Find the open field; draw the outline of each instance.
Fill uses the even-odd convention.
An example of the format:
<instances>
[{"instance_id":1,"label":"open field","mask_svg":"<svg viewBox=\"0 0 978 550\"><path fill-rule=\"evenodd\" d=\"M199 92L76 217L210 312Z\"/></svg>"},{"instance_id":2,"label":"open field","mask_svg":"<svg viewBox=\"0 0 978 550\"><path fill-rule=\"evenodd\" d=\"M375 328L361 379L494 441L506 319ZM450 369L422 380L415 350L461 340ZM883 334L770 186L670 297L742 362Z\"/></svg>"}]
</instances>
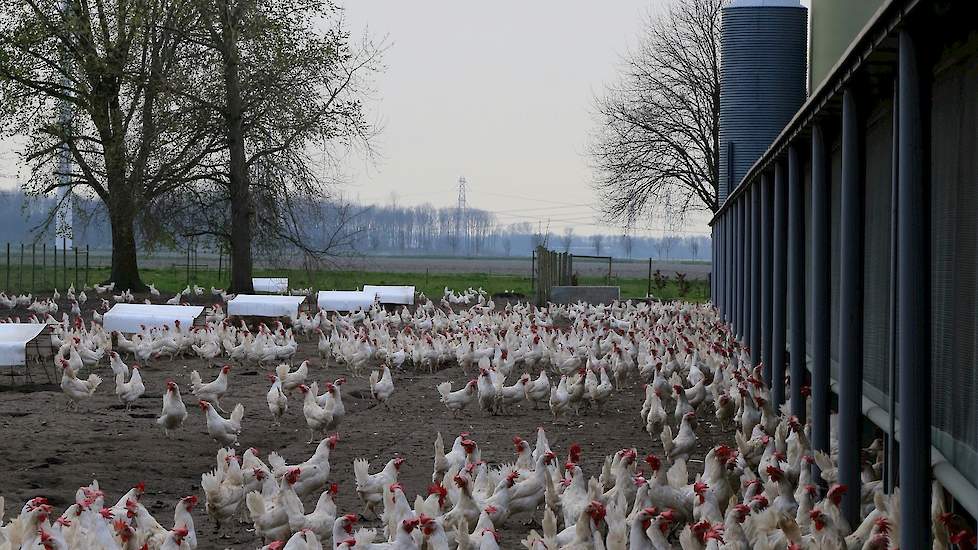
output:
<instances>
[{"instance_id":1,"label":"open field","mask_svg":"<svg viewBox=\"0 0 978 550\"><path fill-rule=\"evenodd\" d=\"M57 384L59 377L50 365L46 366L53 384L34 366L34 384L25 385L22 376L12 380L0 375L0 437L6 442L0 454L6 472L0 485L9 507L17 507L34 496L45 495L58 512L72 502L75 489L97 478L111 503L137 482L145 481L146 493L141 502L161 521L168 523L176 500L195 493L202 501L193 514L201 549L259 547L248 525L232 526L230 539L219 539L204 511L199 475L213 468L218 444L207 435L203 415L187 389L191 369L200 371L205 381L215 378L217 370L198 358L155 361L141 369L147 391L127 414L112 392L111 372L104 363L96 369L105 380L93 398L82 403L78 412L63 412L66 399ZM348 413L339 429L341 440L331 457L331 479L339 483L338 510L345 513L361 510L353 484L352 459L368 458L374 472L396 454L408 459L399 476L407 495L424 494L431 479L433 444L437 431L444 435L447 447L458 432L469 431L482 450L482 458L493 465L513 461L512 437L517 434L533 442L537 426L545 427L554 451L562 461L571 442L579 442L584 450L581 466L588 475L598 475L603 457L626 447L638 446L641 457L648 452L662 453L660 443L645 433L637 411L644 397L641 384L633 381L611 395L603 414L590 413L555 423L549 410L535 410L523 402L508 416L490 416L471 407L459 418L453 418L438 401L435 385L443 381L464 382L474 374L453 365L433 373L413 368L394 373L396 390L388 408L375 404L365 380L354 378L347 368L318 360L315 341L301 339L295 361L311 360L310 382L347 377L350 382L343 386L343 400ZM245 409L240 449L257 446L263 458L274 450L292 464L308 459L315 446L306 444L308 435L298 397L294 396L281 426L274 426L265 401L268 384L263 367L237 366L232 369L225 409L242 402ZM166 379L179 383L190 415L173 439L165 439L155 423ZM715 442L733 437L716 426L711 405L701 409L696 456L701 457ZM500 531L502 548L513 549L530 528L520 525L529 517L514 517ZM690 462L690 472L702 471L702 462ZM20 307L10 314L24 316L28 313Z\"/></svg>"},{"instance_id":2,"label":"open field","mask_svg":"<svg viewBox=\"0 0 978 550\"><path fill-rule=\"evenodd\" d=\"M335 270L310 272L298 269L266 269L256 269L254 276L284 276L290 278L290 287L317 290L346 290L359 288L366 284L414 285L428 296L440 296L445 287L456 289L482 288L491 294L513 292L527 296L533 296L532 279L527 275L500 274L485 272L418 272ZM65 277L60 270L56 275L49 267L46 271L35 269L32 288L30 273L19 279L15 269L9 289L18 292L35 292L57 288L63 290L76 281L74 271L69 269ZM184 268L141 268L142 281L154 284L159 290L172 293L182 290L188 283L188 274ZM646 296L650 284L646 276L635 278L615 277L610 280L603 276L583 276L578 279L580 285L603 285L610 284L621 287L622 298L638 298ZM227 288L228 276L225 271L219 279L217 270L201 269L190 274L190 283L206 287ZM689 292L684 298L690 301L703 302L708 299L709 284L703 279L689 279ZM652 295L664 300L682 298L673 273L663 272L670 279L662 290L652 287ZM109 277L108 268L90 268L87 273L89 284L103 281ZM78 288L84 287L86 274L83 269L78 272ZM6 282L0 275L0 288Z\"/></svg>"}]
</instances>

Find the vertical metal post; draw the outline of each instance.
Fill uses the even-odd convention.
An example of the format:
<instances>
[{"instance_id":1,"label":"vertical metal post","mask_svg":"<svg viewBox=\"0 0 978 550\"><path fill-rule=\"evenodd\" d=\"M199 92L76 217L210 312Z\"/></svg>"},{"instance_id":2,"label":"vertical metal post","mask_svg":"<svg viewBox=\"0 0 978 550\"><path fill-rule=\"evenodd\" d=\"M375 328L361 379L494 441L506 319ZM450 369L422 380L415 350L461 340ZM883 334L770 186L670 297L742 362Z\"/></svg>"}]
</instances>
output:
<instances>
[{"instance_id":1,"label":"vertical metal post","mask_svg":"<svg viewBox=\"0 0 978 550\"><path fill-rule=\"evenodd\" d=\"M733 220L733 227L730 233L730 278L733 283L730 289L730 302L732 313L731 327L735 336L740 334L740 302L739 298L740 294L740 271L738 267L740 264L740 255L737 249L740 242L738 235L740 235L740 211L735 201L730 207L730 216Z\"/></svg>"},{"instance_id":2,"label":"vertical metal post","mask_svg":"<svg viewBox=\"0 0 978 550\"><path fill-rule=\"evenodd\" d=\"M189 286L190 284L191 254L191 244L189 240L187 244L186 269L186 285Z\"/></svg>"},{"instance_id":3,"label":"vertical metal post","mask_svg":"<svg viewBox=\"0 0 978 550\"><path fill-rule=\"evenodd\" d=\"M926 72L920 70L914 39L906 28L899 33L898 170L898 303L897 314L899 341L898 345L900 436L899 454L900 462L901 513L900 548L931 548L931 486L930 477L931 383L930 331L931 327L929 239L930 231L928 185L928 136L926 87L921 82Z\"/></svg>"},{"instance_id":4,"label":"vertical metal post","mask_svg":"<svg viewBox=\"0 0 978 550\"><path fill-rule=\"evenodd\" d=\"M725 271L724 267L725 251L725 241L724 228L725 218L722 216L717 225L718 249L717 262L714 267L717 274L718 284L717 304L721 320L726 318L725 303Z\"/></svg>"},{"instance_id":5,"label":"vertical metal post","mask_svg":"<svg viewBox=\"0 0 978 550\"><path fill-rule=\"evenodd\" d=\"M62 238L62 270L63 284L62 288L67 288L68 284L67 269L67 257L66 238Z\"/></svg>"},{"instance_id":6,"label":"vertical metal post","mask_svg":"<svg viewBox=\"0 0 978 550\"><path fill-rule=\"evenodd\" d=\"M805 368L806 354L805 285L804 253L805 247L804 192L801 174L801 162L796 145L792 144L788 150L788 292L790 327L790 390L791 414L797 417L803 425L806 421L806 406L802 391L806 376Z\"/></svg>"},{"instance_id":7,"label":"vertical metal post","mask_svg":"<svg viewBox=\"0 0 978 550\"><path fill-rule=\"evenodd\" d=\"M727 322L732 324L733 318L732 297L733 291L733 287L731 263L732 255L732 239L733 219L731 211L729 209L724 213L723 236L724 247L723 258L724 301L724 317Z\"/></svg>"},{"instance_id":8,"label":"vertical metal post","mask_svg":"<svg viewBox=\"0 0 978 550\"><path fill-rule=\"evenodd\" d=\"M709 284L710 300L712 305L716 306L715 281L715 271L717 263L717 237L717 230L715 225L711 225L710 232L711 251L710 258L711 258L710 271L707 276L707 280Z\"/></svg>"},{"instance_id":9,"label":"vertical metal post","mask_svg":"<svg viewBox=\"0 0 978 550\"><path fill-rule=\"evenodd\" d=\"M738 200L743 222L740 234L741 242L741 284L738 290L740 295L741 307L740 315L742 328L740 334L742 341L749 342L750 338L751 318L750 290L751 286L751 278L750 274L751 264L750 252L751 248L751 209L748 200L749 194L743 193Z\"/></svg>"},{"instance_id":10,"label":"vertical metal post","mask_svg":"<svg viewBox=\"0 0 978 550\"><path fill-rule=\"evenodd\" d=\"M652 259L650 256L648 263L648 267L647 290L647 297L651 297L652 275ZM714 257L715 260L715 254Z\"/></svg>"},{"instance_id":11,"label":"vertical metal post","mask_svg":"<svg viewBox=\"0 0 978 550\"><path fill-rule=\"evenodd\" d=\"M25 251L24 243L20 243L20 259L18 273L18 290L23 292L23 282L24 260L24 249Z\"/></svg>"},{"instance_id":12,"label":"vertical metal post","mask_svg":"<svg viewBox=\"0 0 978 550\"><path fill-rule=\"evenodd\" d=\"M41 283L41 287L45 288L46 283L47 279L46 278L46 242L42 246L42 260Z\"/></svg>"},{"instance_id":13,"label":"vertical metal post","mask_svg":"<svg viewBox=\"0 0 978 550\"><path fill-rule=\"evenodd\" d=\"M772 385L771 370L772 339L773 321L772 317L773 273L773 190L772 179L770 173L766 173L761 176L761 263L761 295L760 299L761 311L761 360L763 364L763 376L765 383Z\"/></svg>"},{"instance_id":14,"label":"vertical metal post","mask_svg":"<svg viewBox=\"0 0 978 550\"><path fill-rule=\"evenodd\" d=\"M534 290L536 286L535 284L536 274L536 251L532 249L531 254L531 290Z\"/></svg>"},{"instance_id":15,"label":"vertical metal post","mask_svg":"<svg viewBox=\"0 0 978 550\"><path fill-rule=\"evenodd\" d=\"M761 361L761 274L761 231L762 227L761 218L761 193L758 185L753 185L750 190L751 198L751 244L750 255L751 259L750 294L751 309L750 316L750 347L752 368Z\"/></svg>"},{"instance_id":16,"label":"vertical metal post","mask_svg":"<svg viewBox=\"0 0 978 550\"><path fill-rule=\"evenodd\" d=\"M740 335L743 333L741 310L742 310L742 250L742 212L739 200L733 206L732 210L734 221L734 226L731 237L732 239L732 250L733 260L731 264L733 284L733 294L732 298L734 311L733 315L735 331L735 334Z\"/></svg>"},{"instance_id":17,"label":"vertical metal post","mask_svg":"<svg viewBox=\"0 0 978 550\"><path fill-rule=\"evenodd\" d=\"M830 395L830 320L829 316L831 300L831 187L824 140L820 126L814 125L812 132L811 185L811 208L812 254L811 258L813 323L812 330L812 370L811 374L812 424L812 445L815 450L830 452L830 413L829 409Z\"/></svg>"},{"instance_id":18,"label":"vertical metal post","mask_svg":"<svg viewBox=\"0 0 978 550\"><path fill-rule=\"evenodd\" d=\"M74 285L77 289L79 286L79 273L78 250L78 246L73 247L74 255L74 260L75 264L74 269Z\"/></svg>"},{"instance_id":19,"label":"vertical metal post","mask_svg":"<svg viewBox=\"0 0 978 550\"><path fill-rule=\"evenodd\" d=\"M35 275L36 261L36 243L32 243L32 247L31 249L32 253L31 258L31 283L30 287L32 292L36 292L36 279Z\"/></svg>"},{"instance_id":20,"label":"vertical metal post","mask_svg":"<svg viewBox=\"0 0 978 550\"><path fill-rule=\"evenodd\" d=\"M85 276L84 285L87 286L89 281L89 272L90 252L90 248L88 244L86 244L85 263Z\"/></svg>"},{"instance_id":21,"label":"vertical metal post","mask_svg":"<svg viewBox=\"0 0 978 550\"><path fill-rule=\"evenodd\" d=\"M773 243L772 258L773 266L771 303L772 307L771 382L773 407L776 412L785 401L785 364L787 328L786 324L787 262L787 185L784 162L776 161L775 168L773 199Z\"/></svg>"},{"instance_id":22,"label":"vertical metal post","mask_svg":"<svg viewBox=\"0 0 978 550\"><path fill-rule=\"evenodd\" d=\"M611 284L612 272L612 259L610 255L608 258L608 277L607 275L609 285Z\"/></svg>"},{"instance_id":23,"label":"vertical metal post","mask_svg":"<svg viewBox=\"0 0 978 550\"><path fill-rule=\"evenodd\" d=\"M890 246L889 317L888 334L889 338L888 385L888 428L885 443L885 467L883 473L884 492L891 495L897 483L897 446L895 425L896 421L897 386L896 327L898 266L897 261L898 254L897 248L898 206L899 197L898 190L899 158L899 116L898 112L899 98L899 83L894 80L892 120L891 171Z\"/></svg>"},{"instance_id":24,"label":"vertical metal post","mask_svg":"<svg viewBox=\"0 0 978 550\"><path fill-rule=\"evenodd\" d=\"M6 264L5 262L6 270L6 279L5 290L9 291L11 290L10 281L10 244L9 241L6 245Z\"/></svg>"},{"instance_id":25,"label":"vertical metal post","mask_svg":"<svg viewBox=\"0 0 978 550\"><path fill-rule=\"evenodd\" d=\"M860 124L855 95L850 87L843 92L842 145L842 166L840 196L840 219L839 348L839 482L847 486L848 490L842 500L842 510L850 525L856 525L860 521L861 477L860 440L863 369L862 345L863 331L863 227L862 196L863 192Z\"/></svg>"}]
</instances>

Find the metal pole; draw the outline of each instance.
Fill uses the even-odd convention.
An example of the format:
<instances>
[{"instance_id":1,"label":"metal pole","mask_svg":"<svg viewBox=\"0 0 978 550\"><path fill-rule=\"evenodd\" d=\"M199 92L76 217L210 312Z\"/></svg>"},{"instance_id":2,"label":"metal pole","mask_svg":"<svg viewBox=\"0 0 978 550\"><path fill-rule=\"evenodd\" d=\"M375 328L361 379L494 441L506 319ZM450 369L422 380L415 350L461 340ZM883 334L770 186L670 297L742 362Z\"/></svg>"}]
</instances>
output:
<instances>
[{"instance_id":1,"label":"metal pole","mask_svg":"<svg viewBox=\"0 0 978 550\"><path fill-rule=\"evenodd\" d=\"M78 252L77 245L73 247L74 255L74 260L75 264L74 269L74 285L76 288L79 287L79 281L78 277L79 273Z\"/></svg>"},{"instance_id":2,"label":"metal pole","mask_svg":"<svg viewBox=\"0 0 978 550\"><path fill-rule=\"evenodd\" d=\"M761 248L761 194L758 186L754 185L750 190L751 198L751 246L750 255L751 259L750 296L751 308L750 323L750 350L752 367L760 363L761 341Z\"/></svg>"},{"instance_id":3,"label":"metal pole","mask_svg":"<svg viewBox=\"0 0 978 550\"><path fill-rule=\"evenodd\" d=\"M11 290L10 283L10 243L8 242L6 246L6 280L5 288L8 292Z\"/></svg>"},{"instance_id":4,"label":"metal pole","mask_svg":"<svg viewBox=\"0 0 978 550\"><path fill-rule=\"evenodd\" d=\"M716 290L715 273L717 262L717 230L715 226L711 226L711 257L710 272L708 273L708 277L710 296L710 301L713 306L717 305L715 290Z\"/></svg>"},{"instance_id":5,"label":"metal pole","mask_svg":"<svg viewBox=\"0 0 978 550\"><path fill-rule=\"evenodd\" d=\"M744 329L741 337L744 342L750 342L751 334L751 319L750 321L751 309L750 295L751 287L751 257L750 253L751 237L751 216L753 212L750 201L750 192L740 195L740 207L743 212L744 220L744 233L743 237L744 259L743 265L744 273L744 282L743 286L740 290L743 295L742 299L744 302L743 312L744 322Z\"/></svg>"},{"instance_id":6,"label":"metal pole","mask_svg":"<svg viewBox=\"0 0 978 550\"><path fill-rule=\"evenodd\" d=\"M36 290L35 266L36 262L36 243L32 243L31 270L31 292L35 292Z\"/></svg>"},{"instance_id":7,"label":"metal pole","mask_svg":"<svg viewBox=\"0 0 978 550\"><path fill-rule=\"evenodd\" d=\"M89 281L89 267L90 253L90 249L88 244L86 244L85 263L85 276L84 285L87 286Z\"/></svg>"},{"instance_id":8,"label":"metal pole","mask_svg":"<svg viewBox=\"0 0 978 550\"><path fill-rule=\"evenodd\" d=\"M737 200L737 213L738 223L735 244L736 248L735 252L737 260L737 271L736 276L737 282L735 299L737 304L738 334L742 339L746 333L747 318L745 317L746 299L745 301L746 273L746 258L745 253L748 239L746 237L746 208L742 197Z\"/></svg>"},{"instance_id":9,"label":"metal pole","mask_svg":"<svg viewBox=\"0 0 978 550\"><path fill-rule=\"evenodd\" d=\"M860 154L861 136L855 95L850 87L843 92L842 143L842 166L840 196L840 226L839 341L839 458L839 482L847 486L848 490L842 499L842 510L850 525L856 525L860 519L861 480L860 439L863 368L862 346L863 328L863 303L862 290L863 276L862 161Z\"/></svg>"},{"instance_id":10,"label":"metal pole","mask_svg":"<svg viewBox=\"0 0 978 550\"><path fill-rule=\"evenodd\" d=\"M811 230L812 252L811 261L812 283L812 367L811 371L812 427L812 445L815 450L830 452L830 413L829 409L830 393L830 322L829 315L831 300L831 186L824 142L820 125L814 125L812 132L811 185Z\"/></svg>"},{"instance_id":11,"label":"metal pole","mask_svg":"<svg viewBox=\"0 0 978 550\"><path fill-rule=\"evenodd\" d=\"M891 495L897 480L897 449L895 421L897 382L896 338L897 286L898 275L897 252L898 204L899 198L898 188L899 160L899 116L897 108L899 104L899 85L895 80L893 94L892 134L890 233L890 272L888 346L888 429L885 442L885 467L883 473L884 491Z\"/></svg>"},{"instance_id":12,"label":"metal pole","mask_svg":"<svg viewBox=\"0 0 978 550\"><path fill-rule=\"evenodd\" d=\"M648 263L648 267L647 290L647 297L651 297L651 292L652 270L652 259L650 256Z\"/></svg>"},{"instance_id":13,"label":"metal pole","mask_svg":"<svg viewBox=\"0 0 978 550\"><path fill-rule=\"evenodd\" d=\"M802 391L806 376L805 368L806 356L805 282L804 257L805 242L804 193L799 151L793 143L788 150L788 291L790 326L790 390L791 414L797 417L803 426L806 421L806 406Z\"/></svg>"},{"instance_id":14,"label":"metal pole","mask_svg":"<svg viewBox=\"0 0 978 550\"><path fill-rule=\"evenodd\" d=\"M186 272L186 283L188 287L190 284L190 267L191 249L191 245L189 240L188 242L187 249Z\"/></svg>"},{"instance_id":15,"label":"metal pole","mask_svg":"<svg viewBox=\"0 0 978 550\"><path fill-rule=\"evenodd\" d=\"M732 220L730 236L730 245L731 257L729 263L731 287L730 299L731 301L732 319L731 326L734 335L738 334L740 330L738 291L740 282L739 279L739 255L740 249L739 244L738 233L740 221L739 216L739 210L736 203L731 205L730 211Z\"/></svg>"},{"instance_id":16,"label":"metal pole","mask_svg":"<svg viewBox=\"0 0 978 550\"><path fill-rule=\"evenodd\" d=\"M780 161L775 163L775 171L773 195L773 273L772 280L773 284L771 301L773 310L772 317L771 373L772 389L772 406L777 412L785 401L785 364L787 327L786 323L787 261L787 184L784 163Z\"/></svg>"},{"instance_id":17,"label":"metal pole","mask_svg":"<svg viewBox=\"0 0 978 550\"><path fill-rule=\"evenodd\" d=\"M612 272L612 259L609 255L608 260L608 282L609 286L611 284Z\"/></svg>"},{"instance_id":18,"label":"metal pole","mask_svg":"<svg viewBox=\"0 0 978 550\"><path fill-rule=\"evenodd\" d=\"M46 242L42 246L42 262L41 281L41 285L43 289L46 284Z\"/></svg>"},{"instance_id":19,"label":"metal pole","mask_svg":"<svg viewBox=\"0 0 978 550\"><path fill-rule=\"evenodd\" d=\"M25 248L24 243L20 243L20 259L18 273L18 290L23 291L24 252Z\"/></svg>"},{"instance_id":20,"label":"metal pole","mask_svg":"<svg viewBox=\"0 0 978 550\"><path fill-rule=\"evenodd\" d=\"M772 301L773 249L772 245L773 227L773 187L770 172L761 175L761 263L761 295L760 299L761 311L761 360L763 364L763 379L770 386L772 382L771 373L772 335L773 325L772 320L773 306Z\"/></svg>"},{"instance_id":21,"label":"metal pole","mask_svg":"<svg viewBox=\"0 0 978 550\"><path fill-rule=\"evenodd\" d=\"M713 229L716 243L711 270L715 276L715 297L713 303L722 319L723 313L723 284L722 280L723 276L723 230L722 228L723 222L722 217L716 224Z\"/></svg>"},{"instance_id":22,"label":"metal pole","mask_svg":"<svg viewBox=\"0 0 978 550\"><path fill-rule=\"evenodd\" d=\"M66 242L66 238L62 238L62 269L63 283L64 283L62 288L66 288L68 279L67 276L67 263Z\"/></svg>"},{"instance_id":23,"label":"metal pole","mask_svg":"<svg viewBox=\"0 0 978 550\"><path fill-rule=\"evenodd\" d=\"M534 290L536 287L535 281L536 277L536 250L531 250L531 290Z\"/></svg>"},{"instance_id":24,"label":"metal pole","mask_svg":"<svg viewBox=\"0 0 978 550\"><path fill-rule=\"evenodd\" d=\"M929 209L927 172L928 124L924 123L927 87L922 85L925 72L920 70L914 39L905 28L899 33L898 170L898 303L897 314L899 341L898 345L900 436L899 454L900 458L901 515L900 548L931 548L931 515L930 449L931 409L930 310Z\"/></svg>"},{"instance_id":25,"label":"metal pole","mask_svg":"<svg viewBox=\"0 0 978 550\"><path fill-rule=\"evenodd\" d=\"M730 297L732 288L729 276L731 272L729 268L730 252L730 217L728 212L723 215L721 222L721 263L719 270L721 282L722 318L729 323L731 319Z\"/></svg>"}]
</instances>

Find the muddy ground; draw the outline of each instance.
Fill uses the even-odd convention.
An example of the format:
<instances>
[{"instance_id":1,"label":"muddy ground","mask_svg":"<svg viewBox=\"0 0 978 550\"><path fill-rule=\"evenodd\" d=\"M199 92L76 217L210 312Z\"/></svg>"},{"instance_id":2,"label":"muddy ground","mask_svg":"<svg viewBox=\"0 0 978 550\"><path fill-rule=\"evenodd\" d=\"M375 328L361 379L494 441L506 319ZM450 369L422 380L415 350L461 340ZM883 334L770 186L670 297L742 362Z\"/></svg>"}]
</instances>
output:
<instances>
[{"instance_id":1,"label":"muddy ground","mask_svg":"<svg viewBox=\"0 0 978 550\"><path fill-rule=\"evenodd\" d=\"M189 373L196 368L205 380L216 378L217 369L196 358L155 362L141 369L147 392L127 414L115 397L111 369L104 363L95 371L105 379L93 398L81 404L79 412L65 412L66 398L59 388L60 375L48 364L49 383L39 367L32 367L34 384L0 371L0 494L6 498L8 516L33 496L47 496L58 512L71 503L76 489L96 478L112 503L138 481L146 482L143 502L164 526L172 525L172 509L178 498L195 493L202 501L194 513L200 549L259 548L251 525L240 525L227 540L219 538L204 511L200 475L213 468L218 444L207 435L204 417L189 390ZM349 379L343 390L347 414L339 430L341 440L331 458L331 480L339 483L338 510L343 513L361 511L354 487L352 460L360 456L370 459L372 473L397 453L407 459L399 477L410 500L430 483L435 434L441 431L448 447L459 431L469 431L478 443L484 459L492 463L513 461L512 436L519 435L533 442L537 426L545 427L553 450L563 459L572 441L583 446L583 470L597 477L604 456L625 447L636 447L640 453L661 452L661 444L644 433L638 413L644 395L638 381L611 397L602 416L590 411L568 423L554 423L549 410L534 410L528 404L519 405L511 416L489 416L473 408L456 420L440 404L435 386L446 379L458 383L469 378L457 366L430 374L409 368L395 374L395 390L389 410L371 400L367 380L353 378L345 368L321 364L314 341L301 341L295 363L308 358L314 366L310 380L322 382L345 376ZM292 464L309 458L315 446L306 444L308 436L298 394L293 396L282 426L274 426L264 398L269 386L263 369L241 365L233 369L224 406L228 411L238 401L246 407L240 448L258 447L263 458L274 449ZM173 439L165 439L155 423L161 408L161 396L167 378L178 382L190 416ZM690 463L691 474L702 469L701 457L717 440L732 441L732 433L721 433L711 410L701 410L696 461ZM523 526L529 517L516 517L500 530L502 548L515 548L531 527ZM311 496L306 503L308 512L317 500Z\"/></svg>"}]
</instances>

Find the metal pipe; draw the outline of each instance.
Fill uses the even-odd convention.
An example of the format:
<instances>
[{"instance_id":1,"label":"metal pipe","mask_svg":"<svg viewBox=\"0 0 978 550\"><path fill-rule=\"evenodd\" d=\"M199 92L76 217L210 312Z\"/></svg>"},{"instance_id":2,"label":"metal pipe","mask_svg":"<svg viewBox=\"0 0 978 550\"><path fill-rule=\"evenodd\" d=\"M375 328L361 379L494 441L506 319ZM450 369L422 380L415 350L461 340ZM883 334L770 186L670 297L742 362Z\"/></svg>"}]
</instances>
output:
<instances>
[{"instance_id":1,"label":"metal pipe","mask_svg":"<svg viewBox=\"0 0 978 550\"><path fill-rule=\"evenodd\" d=\"M929 230L929 209L927 173L927 137L923 120L926 111L921 82L924 72L920 71L914 39L906 28L899 31L898 82L898 228L898 307L897 311L899 380L899 416L901 420L899 455L900 464L901 512L900 548L929 548L931 544L931 521L929 515L931 502L930 465L931 394L930 327L930 268L928 244Z\"/></svg>"},{"instance_id":2,"label":"metal pipe","mask_svg":"<svg viewBox=\"0 0 978 550\"><path fill-rule=\"evenodd\" d=\"M742 323L740 315L741 302L740 298L741 294L740 290L741 286L741 270L740 266L741 256L741 245L740 230L742 221L739 208L734 208L730 210L733 220L733 229L731 233L732 249L732 257L731 266L732 272L731 276L733 283L732 301L733 311L734 333L738 335L742 332Z\"/></svg>"},{"instance_id":3,"label":"metal pipe","mask_svg":"<svg viewBox=\"0 0 978 550\"><path fill-rule=\"evenodd\" d=\"M842 162L840 196L840 264L838 341L839 345L839 417L838 428L839 452L838 456L839 482L847 486L848 490L842 499L842 511L850 525L856 525L860 519L861 478L860 439L863 372L862 342L863 334L863 231L862 196L863 192L860 124L855 95L850 87L843 92L842 111Z\"/></svg>"},{"instance_id":4,"label":"metal pipe","mask_svg":"<svg viewBox=\"0 0 978 550\"><path fill-rule=\"evenodd\" d=\"M812 445L814 449L829 453L830 447L830 413L829 409L830 393L830 322L829 315L831 300L831 228L831 192L825 146L820 125L814 125L812 131L811 186L811 208L812 254L811 258L813 323L812 330L812 371L811 375L812 425Z\"/></svg>"},{"instance_id":5,"label":"metal pipe","mask_svg":"<svg viewBox=\"0 0 978 550\"><path fill-rule=\"evenodd\" d=\"M804 195L803 183L801 175L801 163L797 147L793 143L788 150L788 294L790 325L790 390L791 414L797 417L803 425L806 421L806 408L802 390L805 380L806 334L805 303L805 267L804 254L805 242Z\"/></svg>"},{"instance_id":6,"label":"metal pipe","mask_svg":"<svg viewBox=\"0 0 978 550\"><path fill-rule=\"evenodd\" d=\"M771 356L771 372L772 406L776 412L785 401L785 388L786 320L787 263L786 259L787 245L787 186L784 162L776 162L775 169L773 195L772 256L772 290L771 303L772 307Z\"/></svg>"},{"instance_id":7,"label":"metal pipe","mask_svg":"<svg viewBox=\"0 0 978 550\"><path fill-rule=\"evenodd\" d=\"M761 194L757 186L753 186L751 197L752 222L751 227L751 272L750 283L751 287L750 300L752 305L751 310L751 320L750 349L752 366L757 365L761 359L761 306L761 231L762 227L761 216Z\"/></svg>"},{"instance_id":8,"label":"metal pipe","mask_svg":"<svg viewBox=\"0 0 978 550\"><path fill-rule=\"evenodd\" d=\"M761 295L760 299L761 309L761 360L763 364L763 377L768 386L772 384L771 362L773 338L773 305L772 301L773 289L773 187L771 173L764 173L761 178L761 259Z\"/></svg>"}]
</instances>

